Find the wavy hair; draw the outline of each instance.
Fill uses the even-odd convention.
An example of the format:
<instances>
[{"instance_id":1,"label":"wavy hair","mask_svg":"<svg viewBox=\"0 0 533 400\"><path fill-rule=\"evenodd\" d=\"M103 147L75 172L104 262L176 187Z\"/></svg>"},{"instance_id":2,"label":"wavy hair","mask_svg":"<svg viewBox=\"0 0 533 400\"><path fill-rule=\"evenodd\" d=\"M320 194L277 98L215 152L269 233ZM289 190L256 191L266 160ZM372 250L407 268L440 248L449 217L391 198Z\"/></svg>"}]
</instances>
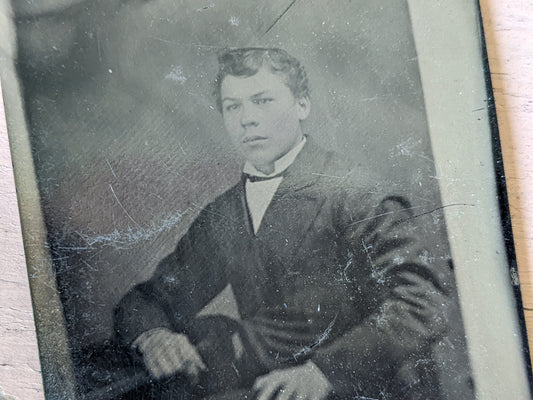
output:
<instances>
[{"instance_id":1,"label":"wavy hair","mask_svg":"<svg viewBox=\"0 0 533 400\"><path fill-rule=\"evenodd\" d=\"M263 67L268 67L271 72L282 77L283 81L291 91L294 97L298 99L311 96L306 71L299 61L284 50L277 48L261 48L251 47L247 48L228 49L219 54L218 58L219 66L219 70L215 82L215 93L217 109L222 113L221 90L221 85L224 78L229 75L239 77L249 77L254 75Z\"/></svg>"}]
</instances>

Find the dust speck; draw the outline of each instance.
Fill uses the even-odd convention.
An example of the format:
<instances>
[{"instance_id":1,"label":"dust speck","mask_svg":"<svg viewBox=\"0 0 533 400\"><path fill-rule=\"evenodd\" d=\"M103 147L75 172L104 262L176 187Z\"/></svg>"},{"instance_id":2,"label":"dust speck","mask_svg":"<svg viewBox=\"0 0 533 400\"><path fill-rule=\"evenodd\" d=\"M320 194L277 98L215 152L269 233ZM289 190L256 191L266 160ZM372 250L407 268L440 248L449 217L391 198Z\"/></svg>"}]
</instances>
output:
<instances>
[{"instance_id":1,"label":"dust speck","mask_svg":"<svg viewBox=\"0 0 533 400\"><path fill-rule=\"evenodd\" d=\"M165 77L165 79L173 81L177 83L183 84L187 81L187 77L185 76L184 71L182 66L175 66L173 65L170 70Z\"/></svg>"}]
</instances>

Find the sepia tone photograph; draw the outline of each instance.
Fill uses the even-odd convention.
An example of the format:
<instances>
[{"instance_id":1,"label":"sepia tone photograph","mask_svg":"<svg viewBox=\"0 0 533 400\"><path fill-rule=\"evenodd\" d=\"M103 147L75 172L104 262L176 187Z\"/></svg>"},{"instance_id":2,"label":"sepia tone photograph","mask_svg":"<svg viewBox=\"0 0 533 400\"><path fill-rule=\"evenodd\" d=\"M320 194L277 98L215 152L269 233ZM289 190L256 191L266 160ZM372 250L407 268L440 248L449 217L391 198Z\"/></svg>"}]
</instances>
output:
<instances>
[{"instance_id":1,"label":"sepia tone photograph","mask_svg":"<svg viewBox=\"0 0 533 400\"><path fill-rule=\"evenodd\" d=\"M514 363L517 393L528 393L527 350L507 247L501 238L496 256L471 246L467 260L457 246L462 240L456 225L476 225L469 209L481 207L478 196L449 201L447 192L464 193L469 171L461 170L465 181L447 180L435 131L456 129L464 142L448 136L446 150L471 159L469 132L453 126L464 115L482 111L487 149L476 143L489 175L495 173L489 103L454 114L445 107L462 97L438 99L447 124L434 127L435 101L427 95L433 84L448 86L452 78L424 75L421 9L417 2L348 0L332 3L291 0L265 2L137 0L52 0L40 3L14 1L3 8L12 23L13 70L19 87L22 127L10 130L9 119L16 102L4 95L14 162L25 159L13 136L25 131L37 202L30 219L41 223L39 236L25 233L25 243L43 264L28 262L45 392L49 399L121 400L140 399L305 399L454 400L487 398L489 376L479 354L480 346L472 333L486 321L472 322L476 291L461 281L470 269L492 267L475 263L485 254L496 263L493 281L509 309L510 348L502 366ZM481 31L471 39L478 44L479 92L488 100L484 79ZM476 2L455 8L466 14L472 30L479 29ZM493 202L499 202L494 175L473 180L489 182Z\"/></svg>"}]
</instances>

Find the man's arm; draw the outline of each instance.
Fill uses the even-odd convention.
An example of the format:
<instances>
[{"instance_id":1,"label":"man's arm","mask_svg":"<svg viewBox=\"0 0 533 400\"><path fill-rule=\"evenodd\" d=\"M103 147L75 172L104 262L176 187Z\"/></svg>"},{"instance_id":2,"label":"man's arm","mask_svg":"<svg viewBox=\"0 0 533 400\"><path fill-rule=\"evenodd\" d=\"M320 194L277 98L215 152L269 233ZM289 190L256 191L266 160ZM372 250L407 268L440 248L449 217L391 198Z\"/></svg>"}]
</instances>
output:
<instances>
[{"instance_id":1,"label":"man's arm","mask_svg":"<svg viewBox=\"0 0 533 400\"><path fill-rule=\"evenodd\" d=\"M218 265L221 260L216 257L216 246L213 238L212 221L209 217L208 210L204 210L193 223L186 234L180 241L174 252L161 261L151 279L138 285L121 300L115 311L115 331L120 344L131 351L142 353L145 364L155 377L167 376L174 372L173 361L179 364L180 357L185 359L185 363L198 358L186 335L187 327L199 311L225 287L224 266ZM180 343L181 352L176 353L176 345ZM201 367L201 361L194 364ZM168 362L164 363L165 357ZM171 356L175 353L176 357Z\"/></svg>"},{"instance_id":2,"label":"man's arm","mask_svg":"<svg viewBox=\"0 0 533 400\"><path fill-rule=\"evenodd\" d=\"M375 202L370 195L366 201L353 204L346 202L341 220L344 225L342 237L351 254L352 273L347 270L348 278L353 278L356 308L366 316L361 323L354 326L332 342L316 350L311 358L325 374L338 394L355 393L378 395L389 379L396 375L403 362L413 357L421 359L429 352L431 344L442 337L447 327L447 314L450 301L455 301L452 273L444 256L435 256L442 253L436 247L446 248L446 242L439 245L434 232L439 229L432 221L415 215L409 203L402 197L390 197ZM366 209L373 212L357 213L351 210Z\"/></svg>"}]
</instances>

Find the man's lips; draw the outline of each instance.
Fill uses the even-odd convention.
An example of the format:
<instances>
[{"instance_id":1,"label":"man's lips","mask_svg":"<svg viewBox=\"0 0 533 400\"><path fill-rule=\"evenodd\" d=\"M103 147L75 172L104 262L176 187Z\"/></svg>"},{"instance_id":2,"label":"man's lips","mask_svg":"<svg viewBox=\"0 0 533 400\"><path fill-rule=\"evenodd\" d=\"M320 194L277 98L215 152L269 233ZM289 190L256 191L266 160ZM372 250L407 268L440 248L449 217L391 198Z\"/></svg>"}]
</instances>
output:
<instances>
[{"instance_id":1,"label":"man's lips","mask_svg":"<svg viewBox=\"0 0 533 400\"><path fill-rule=\"evenodd\" d=\"M247 136L242 139L242 143L247 144L245 143L250 143L262 141L269 139L266 137L255 135L253 136Z\"/></svg>"}]
</instances>

